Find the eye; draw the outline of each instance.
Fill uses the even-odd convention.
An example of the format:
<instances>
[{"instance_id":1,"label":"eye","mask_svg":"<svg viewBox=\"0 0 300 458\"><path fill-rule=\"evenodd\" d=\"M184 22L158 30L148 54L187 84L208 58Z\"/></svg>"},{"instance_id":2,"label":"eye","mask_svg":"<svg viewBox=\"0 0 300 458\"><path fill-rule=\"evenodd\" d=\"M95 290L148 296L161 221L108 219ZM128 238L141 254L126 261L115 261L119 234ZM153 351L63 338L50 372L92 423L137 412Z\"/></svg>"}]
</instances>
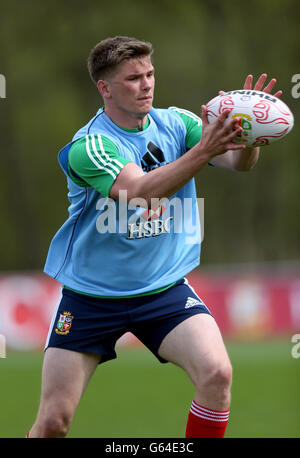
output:
<instances>
[{"instance_id":1,"label":"eye","mask_svg":"<svg viewBox=\"0 0 300 458\"><path fill-rule=\"evenodd\" d=\"M130 76L125 79L128 81L132 81L137 80L138 77L134 75Z\"/></svg>"}]
</instances>

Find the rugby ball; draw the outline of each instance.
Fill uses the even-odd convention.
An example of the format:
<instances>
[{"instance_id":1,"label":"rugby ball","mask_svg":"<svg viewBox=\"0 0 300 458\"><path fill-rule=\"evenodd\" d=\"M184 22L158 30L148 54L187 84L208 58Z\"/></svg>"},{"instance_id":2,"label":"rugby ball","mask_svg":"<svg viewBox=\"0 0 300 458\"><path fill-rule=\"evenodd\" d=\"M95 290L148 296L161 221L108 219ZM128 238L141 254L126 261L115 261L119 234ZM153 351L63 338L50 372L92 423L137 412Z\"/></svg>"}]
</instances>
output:
<instances>
[{"instance_id":1,"label":"rugby ball","mask_svg":"<svg viewBox=\"0 0 300 458\"><path fill-rule=\"evenodd\" d=\"M255 90L247 90L243 89L226 92L220 95L211 100L207 105L207 116L210 123L214 122L221 113L226 109L230 109L231 111L225 123L228 123L231 119L238 118L243 131L234 139L234 143L243 144L247 146L264 146L284 137L290 132L294 124L294 118L292 113L286 104L278 98L264 92Z\"/></svg>"}]
</instances>

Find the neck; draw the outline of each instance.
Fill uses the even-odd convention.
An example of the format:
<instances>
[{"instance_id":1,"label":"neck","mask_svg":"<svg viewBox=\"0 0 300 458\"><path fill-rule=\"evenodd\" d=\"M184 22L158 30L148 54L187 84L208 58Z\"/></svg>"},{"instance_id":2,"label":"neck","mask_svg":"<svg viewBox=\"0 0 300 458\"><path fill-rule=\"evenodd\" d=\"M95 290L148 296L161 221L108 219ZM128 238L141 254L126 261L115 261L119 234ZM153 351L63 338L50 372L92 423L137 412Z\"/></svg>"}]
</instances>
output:
<instances>
[{"instance_id":1,"label":"neck","mask_svg":"<svg viewBox=\"0 0 300 458\"><path fill-rule=\"evenodd\" d=\"M113 110L106 106L105 106L104 110L107 116L117 125L125 129L134 129L143 130L143 125L147 122L147 118L148 114L146 113L137 114L133 113L128 113L118 112Z\"/></svg>"}]
</instances>

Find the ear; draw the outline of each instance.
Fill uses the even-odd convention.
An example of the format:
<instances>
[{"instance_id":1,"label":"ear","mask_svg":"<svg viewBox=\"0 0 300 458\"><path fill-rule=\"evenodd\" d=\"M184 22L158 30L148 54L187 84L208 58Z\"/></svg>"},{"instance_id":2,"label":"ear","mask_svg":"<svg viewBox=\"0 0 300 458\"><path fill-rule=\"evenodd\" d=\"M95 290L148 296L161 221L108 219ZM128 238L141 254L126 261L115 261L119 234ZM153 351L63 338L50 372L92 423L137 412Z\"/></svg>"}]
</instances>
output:
<instances>
[{"instance_id":1,"label":"ear","mask_svg":"<svg viewBox=\"0 0 300 458\"><path fill-rule=\"evenodd\" d=\"M106 80L100 80L97 82L97 86L98 90L102 96L102 97L106 99L111 97L110 86L109 82Z\"/></svg>"}]
</instances>

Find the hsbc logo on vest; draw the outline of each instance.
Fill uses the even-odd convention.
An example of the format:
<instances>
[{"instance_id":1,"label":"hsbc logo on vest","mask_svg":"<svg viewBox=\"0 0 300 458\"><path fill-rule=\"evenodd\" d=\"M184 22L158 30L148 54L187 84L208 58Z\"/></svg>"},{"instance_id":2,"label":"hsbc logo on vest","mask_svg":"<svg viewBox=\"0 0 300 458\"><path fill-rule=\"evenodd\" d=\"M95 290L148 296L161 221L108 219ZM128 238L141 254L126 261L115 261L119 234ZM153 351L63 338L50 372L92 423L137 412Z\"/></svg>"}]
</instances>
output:
<instances>
[{"instance_id":1,"label":"hsbc logo on vest","mask_svg":"<svg viewBox=\"0 0 300 458\"><path fill-rule=\"evenodd\" d=\"M140 216L140 221L134 223L128 224L128 239L138 239L146 237L158 236L162 234L170 233L170 227L173 217L171 216L163 219L163 214L167 208L162 204L160 204L155 207L144 211ZM141 167L146 173L165 164L166 164L164 152L156 145L150 141L147 145L147 151L142 158L141 163Z\"/></svg>"},{"instance_id":2,"label":"hsbc logo on vest","mask_svg":"<svg viewBox=\"0 0 300 458\"><path fill-rule=\"evenodd\" d=\"M172 215L165 219L160 219L165 211L166 210L165 206L161 204L156 207L152 210L152 209L144 211L140 218L140 222L133 224L128 224L128 234L127 238L129 239L142 238L146 237L157 236L166 233L170 233L170 224L173 219Z\"/></svg>"},{"instance_id":3,"label":"hsbc logo on vest","mask_svg":"<svg viewBox=\"0 0 300 458\"><path fill-rule=\"evenodd\" d=\"M158 236L164 234L170 233L171 229L171 223L175 217L165 213L170 202L165 199L168 202L165 206L159 199L152 199L150 210L145 199L139 198L131 199L126 206L127 196L126 191L121 191L117 202L110 199L99 199L96 206L96 210L105 210L97 217L96 228L99 233L127 233L127 239L132 240ZM141 160L141 167L146 173L167 163L163 151L151 141L147 145L147 151L143 156Z\"/></svg>"}]
</instances>

